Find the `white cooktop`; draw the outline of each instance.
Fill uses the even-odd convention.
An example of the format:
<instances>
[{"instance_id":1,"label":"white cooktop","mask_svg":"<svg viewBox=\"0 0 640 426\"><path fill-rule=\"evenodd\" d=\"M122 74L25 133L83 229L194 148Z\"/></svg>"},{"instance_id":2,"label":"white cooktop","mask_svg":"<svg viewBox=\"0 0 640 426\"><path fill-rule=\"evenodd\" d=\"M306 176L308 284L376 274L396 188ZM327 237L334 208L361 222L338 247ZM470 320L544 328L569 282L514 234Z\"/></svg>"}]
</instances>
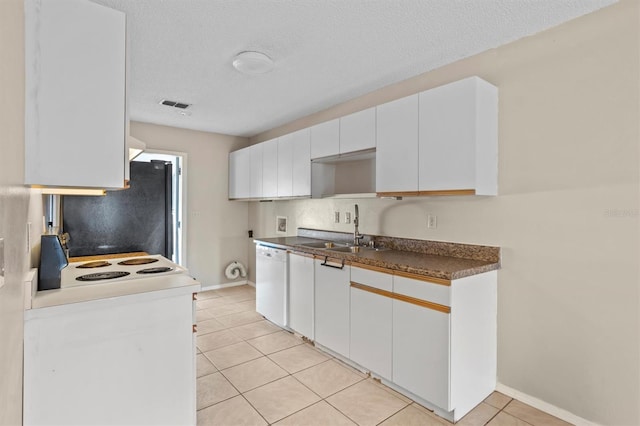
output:
<instances>
[{"instance_id":1,"label":"white cooktop","mask_svg":"<svg viewBox=\"0 0 640 426\"><path fill-rule=\"evenodd\" d=\"M75 262L71 263L61 271L61 288L67 288L87 285L104 284L123 281L164 276L176 274L187 273L186 269L179 265L160 255L141 256L94 261ZM126 272L128 275L116 278L105 279L101 279L93 281L86 281L78 280L77 278L85 275L106 273L108 272ZM138 272L152 268L171 268L171 271L156 273L146 274ZM128 265L121 263L128 261L139 261L142 259L153 259L153 262L144 264ZM83 268L82 265L94 264L98 262L103 263L108 263L108 265L99 267L89 268Z\"/></svg>"}]
</instances>

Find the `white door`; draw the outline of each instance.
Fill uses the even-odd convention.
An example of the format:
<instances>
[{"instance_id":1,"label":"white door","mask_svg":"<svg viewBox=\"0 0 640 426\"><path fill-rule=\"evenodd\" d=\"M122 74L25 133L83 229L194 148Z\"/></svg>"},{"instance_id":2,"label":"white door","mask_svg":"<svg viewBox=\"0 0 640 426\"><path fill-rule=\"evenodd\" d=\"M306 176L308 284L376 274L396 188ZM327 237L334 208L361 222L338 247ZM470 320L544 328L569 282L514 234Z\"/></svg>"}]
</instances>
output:
<instances>
[{"instance_id":1,"label":"white door","mask_svg":"<svg viewBox=\"0 0 640 426\"><path fill-rule=\"evenodd\" d=\"M335 119L310 127L310 134L311 146L310 150L311 158L314 159L325 157L338 155L340 148L339 144L340 140L340 119Z\"/></svg>"},{"instance_id":2,"label":"white door","mask_svg":"<svg viewBox=\"0 0 640 426\"><path fill-rule=\"evenodd\" d=\"M275 198L278 194L278 138L261 143L263 146L263 163L262 167L263 177L263 198Z\"/></svg>"},{"instance_id":3,"label":"white door","mask_svg":"<svg viewBox=\"0 0 640 426\"><path fill-rule=\"evenodd\" d=\"M25 5L25 183L56 186L78 186L122 189L128 165L128 153L125 148L128 122L126 106L126 22L124 13L89 1L60 1L26 0Z\"/></svg>"},{"instance_id":4,"label":"white door","mask_svg":"<svg viewBox=\"0 0 640 426\"><path fill-rule=\"evenodd\" d=\"M393 380L396 384L447 411L451 410L450 403L450 314L403 301L393 300Z\"/></svg>"},{"instance_id":5,"label":"white door","mask_svg":"<svg viewBox=\"0 0 640 426\"><path fill-rule=\"evenodd\" d=\"M313 327L314 311L314 261L312 256L300 254L290 253L289 258L289 327L298 333L312 340L314 339Z\"/></svg>"},{"instance_id":6,"label":"white door","mask_svg":"<svg viewBox=\"0 0 640 426\"><path fill-rule=\"evenodd\" d=\"M374 373L386 379L392 380L392 299L378 294L351 287L350 350L350 356L352 360Z\"/></svg>"},{"instance_id":7,"label":"white door","mask_svg":"<svg viewBox=\"0 0 640 426\"><path fill-rule=\"evenodd\" d=\"M377 106L377 113L376 186L376 192L395 192L418 191L418 94Z\"/></svg>"},{"instance_id":8,"label":"white door","mask_svg":"<svg viewBox=\"0 0 640 426\"><path fill-rule=\"evenodd\" d=\"M243 148L243 149L235 151L229 154L229 199L242 199L250 197L251 189L251 176L250 172L251 164L251 153L249 148Z\"/></svg>"},{"instance_id":9,"label":"white door","mask_svg":"<svg viewBox=\"0 0 640 426\"><path fill-rule=\"evenodd\" d=\"M293 138L291 134L282 136L278 140L278 154L277 177L277 193L278 197L291 197L293 193Z\"/></svg>"},{"instance_id":10,"label":"white door","mask_svg":"<svg viewBox=\"0 0 640 426\"><path fill-rule=\"evenodd\" d=\"M340 154L369 149L376 147L376 109L373 107L340 118Z\"/></svg>"},{"instance_id":11,"label":"white door","mask_svg":"<svg viewBox=\"0 0 640 426\"><path fill-rule=\"evenodd\" d=\"M261 198L263 195L263 144L251 145L250 150L250 198Z\"/></svg>"},{"instance_id":12,"label":"white door","mask_svg":"<svg viewBox=\"0 0 640 426\"><path fill-rule=\"evenodd\" d=\"M310 146L310 136L309 129L303 129L292 134L292 196L311 196L311 169Z\"/></svg>"},{"instance_id":13,"label":"white door","mask_svg":"<svg viewBox=\"0 0 640 426\"><path fill-rule=\"evenodd\" d=\"M286 265L287 256L286 251L271 248L258 245L256 248L256 311L271 321L286 328L287 324L286 312L288 304L287 299L287 269Z\"/></svg>"},{"instance_id":14,"label":"white door","mask_svg":"<svg viewBox=\"0 0 640 426\"><path fill-rule=\"evenodd\" d=\"M349 313L350 305L349 298L350 294L349 283L350 274L349 266L345 266L340 269L340 263L330 261L327 265L323 265L324 260L315 260L315 341L333 351L349 358Z\"/></svg>"}]
</instances>

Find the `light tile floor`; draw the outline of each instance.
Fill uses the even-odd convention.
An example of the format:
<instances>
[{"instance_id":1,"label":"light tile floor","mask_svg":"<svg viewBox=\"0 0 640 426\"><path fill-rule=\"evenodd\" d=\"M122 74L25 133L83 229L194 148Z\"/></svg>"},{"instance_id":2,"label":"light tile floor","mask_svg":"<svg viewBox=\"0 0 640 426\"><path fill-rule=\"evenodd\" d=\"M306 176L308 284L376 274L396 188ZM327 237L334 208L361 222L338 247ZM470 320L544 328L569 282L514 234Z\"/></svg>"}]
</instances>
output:
<instances>
[{"instance_id":1,"label":"light tile floor","mask_svg":"<svg viewBox=\"0 0 640 426\"><path fill-rule=\"evenodd\" d=\"M198 334L197 339L197 425L213 425L220 426L261 425L330 426L334 425L439 426L452 424L423 407L352 368L271 323L255 312L255 289L246 285L198 293L197 308ZM560 426L568 423L500 393L495 392L457 423L462 426L488 425L493 426Z\"/></svg>"}]
</instances>

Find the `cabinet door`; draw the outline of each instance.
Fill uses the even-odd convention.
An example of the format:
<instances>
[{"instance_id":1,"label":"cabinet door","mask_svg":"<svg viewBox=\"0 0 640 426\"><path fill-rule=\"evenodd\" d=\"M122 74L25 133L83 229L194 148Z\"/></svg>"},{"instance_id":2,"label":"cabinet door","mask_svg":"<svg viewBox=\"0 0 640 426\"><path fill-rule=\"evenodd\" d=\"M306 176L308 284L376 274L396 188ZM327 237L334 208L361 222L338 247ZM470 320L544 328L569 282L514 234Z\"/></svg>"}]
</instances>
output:
<instances>
[{"instance_id":1,"label":"cabinet door","mask_svg":"<svg viewBox=\"0 0 640 426\"><path fill-rule=\"evenodd\" d=\"M414 304L398 300L393 300L393 379L394 383L447 411L451 410L450 403L450 314Z\"/></svg>"},{"instance_id":2,"label":"cabinet door","mask_svg":"<svg viewBox=\"0 0 640 426\"><path fill-rule=\"evenodd\" d=\"M377 106L376 192L386 192L395 192L418 191L418 94Z\"/></svg>"},{"instance_id":3,"label":"cabinet door","mask_svg":"<svg viewBox=\"0 0 640 426\"><path fill-rule=\"evenodd\" d=\"M310 127L310 132L311 146L310 150L312 159L338 155L340 152L340 122L339 118Z\"/></svg>"},{"instance_id":4,"label":"cabinet door","mask_svg":"<svg viewBox=\"0 0 640 426\"><path fill-rule=\"evenodd\" d=\"M56 1L26 0L25 5L25 183L54 186L75 186L109 188L123 188L129 153L125 152L126 123L126 29L124 13L87 1Z\"/></svg>"},{"instance_id":5,"label":"cabinet door","mask_svg":"<svg viewBox=\"0 0 640 426\"><path fill-rule=\"evenodd\" d=\"M376 111L374 107L345 116L340 118L340 153L347 153L376 147Z\"/></svg>"},{"instance_id":6,"label":"cabinet door","mask_svg":"<svg viewBox=\"0 0 640 426\"><path fill-rule=\"evenodd\" d=\"M314 261L312 256L292 253L289 256L289 325L291 329L310 339L314 338L313 328L314 308Z\"/></svg>"},{"instance_id":7,"label":"cabinet door","mask_svg":"<svg viewBox=\"0 0 640 426\"><path fill-rule=\"evenodd\" d=\"M245 148L229 154L229 199L241 199L250 197L250 178L251 156L249 148Z\"/></svg>"},{"instance_id":8,"label":"cabinet door","mask_svg":"<svg viewBox=\"0 0 640 426\"><path fill-rule=\"evenodd\" d=\"M293 193L293 138L291 134L282 136L278 140L278 156L277 179L277 193L278 197L291 197Z\"/></svg>"},{"instance_id":9,"label":"cabinet door","mask_svg":"<svg viewBox=\"0 0 640 426\"><path fill-rule=\"evenodd\" d=\"M473 77L432 89L420 94L420 119L419 154L420 158L419 185L421 191L461 189L477 189L478 194L495 195L497 188L497 89L493 86L477 77Z\"/></svg>"},{"instance_id":10,"label":"cabinet door","mask_svg":"<svg viewBox=\"0 0 640 426\"><path fill-rule=\"evenodd\" d=\"M392 298L351 286L350 335L350 356L352 360L374 373L386 379L392 380Z\"/></svg>"},{"instance_id":11,"label":"cabinet door","mask_svg":"<svg viewBox=\"0 0 640 426\"><path fill-rule=\"evenodd\" d=\"M250 198L261 198L263 195L263 144L258 144L250 146Z\"/></svg>"},{"instance_id":12,"label":"cabinet door","mask_svg":"<svg viewBox=\"0 0 640 426\"><path fill-rule=\"evenodd\" d=\"M303 129L292 134L292 172L292 196L311 196L311 170L310 147L310 136L309 129Z\"/></svg>"},{"instance_id":13,"label":"cabinet door","mask_svg":"<svg viewBox=\"0 0 640 426\"><path fill-rule=\"evenodd\" d=\"M350 294L349 283L349 267L345 266L342 270L322 265L322 260L316 260L314 272L315 278L315 341L333 351L348 358L349 354L349 313L350 305L349 298Z\"/></svg>"},{"instance_id":14,"label":"cabinet door","mask_svg":"<svg viewBox=\"0 0 640 426\"><path fill-rule=\"evenodd\" d=\"M278 194L278 138L263 142L263 164L262 168L263 174L263 198L275 198Z\"/></svg>"}]
</instances>

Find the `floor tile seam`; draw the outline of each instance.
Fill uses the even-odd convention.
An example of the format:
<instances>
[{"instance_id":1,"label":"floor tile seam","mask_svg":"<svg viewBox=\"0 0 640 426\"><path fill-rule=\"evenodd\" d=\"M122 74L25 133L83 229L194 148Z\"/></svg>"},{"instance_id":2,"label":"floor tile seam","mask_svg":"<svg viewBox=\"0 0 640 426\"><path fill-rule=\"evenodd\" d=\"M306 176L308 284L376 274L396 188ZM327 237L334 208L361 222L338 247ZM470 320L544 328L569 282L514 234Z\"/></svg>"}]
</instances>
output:
<instances>
[{"instance_id":1,"label":"floor tile seam","mask_svg":"<svg viewBox=\"0 0 640 426\"><path fill-rule=\"evenodd\" d=\"M239 343L241 342L238 341L234 342L222 345L211 349L203 350L203 348L199 347L198 347L201 351L201 353L209 352L215 350L219 349L235 344ZM210 333L209 333L207 334L212 334Z\"/></svg>"},{"instance_id":2,"label":"floor tile seam","mask_svg":"<svg viewBox=\"0 0 640 426\"><path fill-rule=\"evenodd\" d=\"M246 325L261 321L264 319L262 318L260 319L254 320L249 322L236 324L228 325L227 324L225 329L229 329L235 327ZM235 314L231 314L229 315L233 315ZM220 317L218 318L222 318L224 317ZM250 311L245 311L248 312ZM225 325L224 323L223 325Z\"/></svg>"},{"instance_id":3,"label":"floor tile seam","mask_svg":"<svg viewBox=\"0 0 640 426\"><path fill-rule=\"evenodd\" d=\"M498 413L491 418L487 423L488 423L499 414L502 413L506 414L523 422L528 425L532 426L536 426L536 425L525 420L515 415L501 409ZM512 400L515 400L513 397Z\"/></svg>"},{"instance_id":4,"label":"floor tile seam","mask_svg":"<svg viewBox=\"0 0 640 426\"><path fill-rule=\"evenodd\" d=\"M298 344L281 349L274 352L266 353L261 350L257 347L252 344L251 342L247 341L245 342L247 343L260 352L266 356L279 352L283 350L290 349L294 347L301 345L299 344ZM264 336L259 336L262 337Z\"/></svg>"},{"instance_id":5,"label":"floor tile seam","mask_svg":"<svg viewBox=\"0 0 640 426\"><path fill-rule=\"evenodd\" d=\"M382 420L380 422L376 423L376 426L378 426L380 425L394 416L411 405L412 404L408 404L406 405ZM402 401L403 403L405 402L403 401Z\"/></svg>"},{"instance_id":6,"label":"floor tile seam","mask_svg":"<svg viewBox=\"0 0 640 426\"><path fill-rule=\"evenodd\" d=\"M515 398L510 398L509 402L506 403L503 407L499 407L490 403L486 401L486 399L482 401L491 406L501 411L509 405L514 399Z\"/></svg>"},{"instance_id":7,"label":"floor tile seam","mask_svg":"<svg viewBox=\"0 0 640 426\"><path fill-rule=\"evenodd\" d=\"M220 372L220 370L215 370L217 371L207 373L197 377L196 376L196 380L209 376L216 373Z\"/></svg>"},{"instance_id":8,"label":"floor tile seam","mask_svg":"<svg viewBox=\"0 0 640 426\"><path fill-rule=\"evenodd\" d=\"M260 385L242 392L239 391L231 381L223 372L224 371L219 371L231 385L235 388L242 394L247 393L260 388L267 385L292 375L287 372L287 371L278 366L280 368L287 373L285 376L282 376L264 383ZM224 370L226 370L236 367L235 365L234 367L230 367ZM247 362L255 361L256 359L252 360Z\"/></svg>"},{"instance_id":9,"label":"floor tile seam","mask_svg":"<svg viewBox=\"0 0 640 426\"><path fill-rule=\"evenodd\" d=\"M262 353L260 356L233 365L222 368L219 368L215 363L215 362L207 357L217 370L220 372L223 370L225 370L242 365L249 362L254 361L263 357Z\"/></svg>"},{"instance_id":10,"label":"floor tile seam","mask_svg":"<svg viewBox=\"0 0 640 426\"><path fill-rule=\"evenodd\" d=\"M271 425L271 424L253 404L248 400L244 394L245 393L240 393L240 395L249 405L265 422L267 425Z\"/></svg>"},{"instance_id":11,"label":"floor tile seam","mask_svg":"<svg viewBox=\"0 0 640 426\"><path fill-rule=\"evenodd\" d=\"M268 333L257 336L249 337L251 338L246 339L234 333L237 337L241 338L244 342L250 344L248 341L249 340L253 340L253 339L265 336L279 332L279 330L277 331L268 332ZM228 329L233 333L233 328L240 327L242 326L236 326Z\"/></svg>"},{"instance_id":12,"label":"floor tile seam","mask_svg":"<svg viewBox=\"0 0 640 426\"><path fill-rule=\"evenodd\" d=\"M361 378L356 382L351 384L343 388L324 397L324 399L327 399L333 396L350 388L360 383L365 380L368 380L365 378ZM331 404L330 404L330 405L334 406Z\"/></svg>"},{"instance_id":13,"label":"floor tile seam","mask_svg":"<svg viewBox=\"0 0 640 426\"><path fill-rule=\"evenodd\" d=\"M212 404L206 406L198 409L196 411L198 412L206 409L216 405L223 402L227 401L241 394L239 393L237 394L236 394L227 398L225 398ZM237 392L237 389L236 390Z\"/></svg>"},{"instance_id":14,"label":"floor tile seam","mask_svg":"<svg viewBox=\"0 0 640 426\"><path fill-rule=\"evenodd\" d=\"M328 400L329 397L334 395L336 394L332 394L323 400L333 408L343 415L355 424L359 426L361 425L356 421L356 420L352 418L346 413L341 410L336 406L334 405L329 401ZM344 390L348 388L343 389Z\"/></svg>"}]
</instances>

